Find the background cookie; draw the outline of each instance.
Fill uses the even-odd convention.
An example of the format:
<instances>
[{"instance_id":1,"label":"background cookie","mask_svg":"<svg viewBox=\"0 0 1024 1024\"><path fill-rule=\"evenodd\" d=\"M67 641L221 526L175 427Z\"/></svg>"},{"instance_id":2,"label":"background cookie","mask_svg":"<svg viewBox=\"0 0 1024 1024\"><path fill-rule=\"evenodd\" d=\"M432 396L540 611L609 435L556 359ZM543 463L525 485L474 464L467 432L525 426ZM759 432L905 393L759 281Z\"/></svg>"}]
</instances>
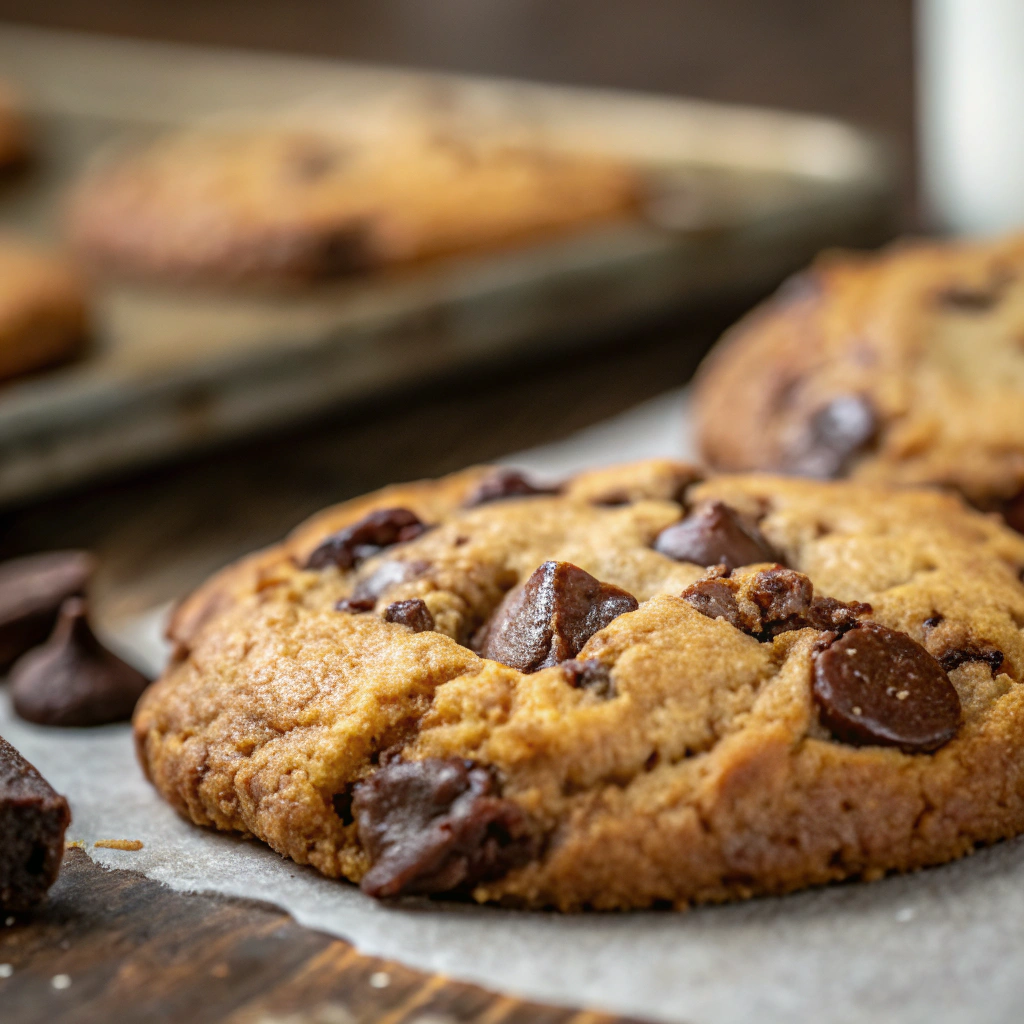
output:
<instances>
[{"instance_id":1,"label":"background cookie","mask_svg":"<svg viewBox=\"0 0 1024 1024\"><path fill-rule=\"evenodd\" d=\"M1024 538L942 493L759 476L724 477L700 483L686 466L657 461L579 476L554 493L508 472L471 471L438 481L395 487L321 513L284 542L225 571L183 605L172 624L175 662L143 698L134 721L141 762L163 796L196 823L255 834L283 854L380 895L473 893L476 899L532 906L623 908L722 900L938 863L1024 829L1024 584Z\"/></svg>"},{"instance_id":2,"label":"background cookie","mask_svg":"<svg viewBox=\"0 0 1024 1024\"><path fill-rule=\"evenodd\" d=\"M111 161L88 176L71 201L70 230L74 242L92 261L130 273L226 279L323 279L373 267L498 245L622 215L636 205L639 189L635 174L616 161L563 155L518 145L480 144L450 135L412 133L370 142L345 139L342 135L299 130L271 130L169 135L143 151Z\"/></svg>"},{"instance_id":3,"label":"background cookie","mask_svg":"<svg viewBox=\"0 0 1024 1024\"><path fill-rule=\"evenodd\" d=\"M58 258L38 251L15 239L0 236L0 379L53 365L74 357L84 348L87 336L87 311L84 287L73 269Z\"/></svg>"},{"instance_id":4,"label":"background cookie","mask_svg":"<svg viewBox=\"0 0 1024 1024\"><path fill-rule=\"evenodd\" d=\"M720 470L777 470L823 477L847 475L866 481L955 487L981 509L1004 508L1024 486L1024 235L989 243L972 245L901 245L875 256L826 257L731 330L709 356L699 375L696 391L697 437L708 464ZM1024 510L1009 513L1011 521L1024 527Z\"/></svg>"}]
</instances>

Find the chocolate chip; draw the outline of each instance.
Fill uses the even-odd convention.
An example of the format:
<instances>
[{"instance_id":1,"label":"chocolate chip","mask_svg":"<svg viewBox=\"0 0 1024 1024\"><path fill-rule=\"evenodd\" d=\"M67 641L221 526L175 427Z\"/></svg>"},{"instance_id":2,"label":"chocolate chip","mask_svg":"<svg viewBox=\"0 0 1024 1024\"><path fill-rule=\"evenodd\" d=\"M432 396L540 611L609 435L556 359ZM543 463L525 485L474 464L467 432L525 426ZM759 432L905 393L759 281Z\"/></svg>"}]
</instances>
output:
<instances>
[{"instance_id":1,"label":"chocolate chip","mask_svg":"<svg viewBox=\"0 0 1024 1024\"><path fill-rule=\"evenodd\" d=\"M852 394L839 396L820 409L811 417L805 432L789 455L785 468L796 474L820 478L830 478L839 476L848 469L851 460L872 442L878 430L877 416L871 403L865 396Z\"/></svg>"},{"instance_id":2,"label":"chocolate chip","mask_svg":"<svg viewBox=\"0 0 1024 1024\"><path fill-rule=\"evenodd\" d=\"M388 605L384 612L385 621L410 627L414 633L434 630L434 620L432 615L424 601L420 599L409 599L395 602Z\"/></svg>"},{"instance_id":3,"label":"chocolate chip","mask_svg":"<svg viewBox=\"0 0 1024 1024\"><path fill-rule=\"evenodd\" d=\"M736 628L746 630L748 625L740 610L733 587L723 579L705 579L696 582L684 590L681 596L705 616L714 619L721 618Z\"/></svg>"},{"instance_id":4,"label":"chocolate chip","mask_svg":"<svg viewBox=\"0 0 1024 1024\"><path fill-rule=\"evenodd\" d=\"M536 852L525 815L515 803L502 797L492 769L460 758L430 758L418 761L393 761L355 787L353 805L359 837L372 865L360 883L363 891L375 897L465 892L481 881L493 880L528 861Z\"/></svg>"},{"instance_id":5,"label":"chocolate chip","mask_svg":"<svg viewBox=\"0 0 1024 1024\"><path fill-rule=\"evenodd\" d=\"M574 688L588 690L603 699L610 699L616 696L616 691L609 667L597 659L587 659L582 661L570 660L563 662L560 667L565 675L567 683Z\"/></svg>"},{"instance_id":6,"label":"chocolate chip","mask_svg":"<svg viewBox=\"0 0 1024 1024\"><path fill-rule=\"evenodd\" d=\"M767 541L756 527L746 522L734 509L722 502L716 501L704 506L682 521L663 530L654 541L654 549L672 559L708 567L721 564L730 570L756 562L777 561L776 556Z\"/></svg>"},{"instance_id":7,"label":"chocolate chip","mask_svg":"<svg viewBox=\"0 0 1024 1024\"><path fill-rule=\"evenodd\" d=\"M130 719L137 701L149 683L144 676L101 645L87 623L85 602L79 598L68 598L62 606L55 629L46 644L27 653L13 667L10 678L14 708L22 718L39 724L55 726L91 726Z\"/></svg>"},{"instance_id":8,"label":"chocolate chip","mask_svg":"<svg viewBox=\"0 0 1024 1024\"><path fill-rule=\"evenodd\" d=\"M939 626L944 620L944 616L940 614L936 614L923 621L923 625L929 629L933 629Z\"/></svg>"},{"instance_id":9,"label":"chocolate chip","mask_svg":"<svg viewBox=\"0 0 1024 1024\"><path fill-rule=\"evenodd\" d=\"M1004 274L987 285L979 286L961 285L955 284L943 289L936 294L937 301L942 305L960 312L971 313L979 313L988 311L997 305L1001 299L1006 286L1012 280Z\"/></svg>"},{"instance_id":10,"label":"chocolate chip","mask_svg":"<svg viewBox=\"0 0 1024 1024\"><path fill-rule=\"evenodd\" d=\"M945 652L939 656L938 660L947 673L967 663L974 662L984 662L988 664L994 676L1003 664L1005 656L1002 651L990 646L971 643L962 647L952 649Z\"/></svg>"},{"instance_id":11,"label":"chocolate chip","mask_svg":"<svg viewBox=\"0 0 1024 1024\"><path fill-rule=\"evenodd\" d=\"M827 596L814 596L810 607L804 615L805 621L802 625L793 628L802 628L805 624L817 629L833 631L840 634L860 624L858 616L870 614L873 606L862 602L842 602Z\"/></svg>"},{"instance_id":12,"label":"chocolate chip","mask_svg":"<svg viewBox=\"0 0 1024 1024\"><path fill-rule=\"evenodd\" d=\"M813 585L807 576L781 566L756 573L750 588L750 596L761 612L762 621L766 623L781 622L797 617L802 617L810 608L813 595Z\"/></svg>"},{"instance_id":13,"label":"chocolate chip","mask_svg":"<svg viewBox=\"0 0 1024 1024\"><path fill-rule=\"evenodd\" d=\"M579 567L567 562L548 561L539 567L524 584L510 592L479 640L478 649L483 656L525 672L532 672L575 657L589 638L620 615L638 608L638 600L619 587L600 581Z\"/></svg>"},{"instance_id":14,"label":"chocolate chip","mask_svg":"<svg viewBox=\"0 0 1024 1024\"><path fill-rule=\"evenodd\" d=\"M499 468L481 481L464 503L464 507L473 507L493 501L511 498L538 495L553 495L559 493L560 488L538 484L520 471L513 469Z\"/></svg>"},{"instance_id":15,"label":"chocolate chip","mask_svg":"<svg viewBox=\"0 0 1024 1024\"><path fill-rule=\"evenodd\" d=\"M868 744L898 747L907 753L930 752L942 746L955 736L961 720L960 700L943 667L920 645L904 633L870 622L846 633L815 658L813 690L824 723L839 740L858 745Z\"/></svg>"},{"instance_id":16,"label":"chocolate chip","mask_svg":"<svg viewBox=\"0 0 1024 1024\"><path fill-rule=\"evenodd\" d=\"M387 547L414 539L425 532L427 528L413 512L404 508L387 508L377 510L327 538L311 553L304 567L308 569L321 569L332 565L344 570L349 570Z\"/></svg>"},{"instance_id":17,"label":"chocolate chip","mask_svg":"<svg viewBox=\"0 0 1024 1024\"><path fill-rule=\"evenodd\" d=\"M368 577L357 581L351 595L338 601L336 605L337 610L353 613L372 611L382 594L392 587L416 579L429 569L429 564L422 560L413 560L387 559L380 563Z\"/></svg>"},{"instance_id":18,"label":"chocolate chip","mask_svg":"<svg viewBox=\"0 0 1024 1024\"><path fill-rule=\"evenodd\" d=\"M71 819L67 801L56 793L40 774L10 744L0 737L0 909L7 911L23 911L41 901L57 877L64 852L64 836Z\"/></svg>"},{"instance_id":19,"label":"chocolate chip","mask_svg":"<svg viewBox=\"0 0 1024 1024\"><path fill-rule=\"evenodd\" d=\"M1005 503L1003 510L1003 517L1007 524L1013 529L1019 533L1024 533L1024 490L1023 490Z\"/></svg>"},{"instance_id":20,"label":"chocolate chip","mask_svg":"<svg viewBox=\"0 0 1024 1024\"><path fill-rule=\"evenodd\" d=\"M62 603L66 598L83 594L96 568L96 559L86 552L70 550L53 552L10 560L0 565L0 672L6 671L14 661L28 650L43 642L52 630Z\"/></svg>"},{"instance_id":21,"label":"chocolate chip","mask_svg":"<svg viewBox=\"0 0 1024 1024\"><path fill-rule=\"evenodd\" d=\"M336 610L349 613L363 613L371 611L375 608L376 600L372 598L363 598L352 597L339 599L335 606Z\"/></svg>"},{"instance_id":22,"label":"chocolate chip","mask_svg":"<svg viewBox=\"0 0 1024 1024\"><path fill-rule=\"evenodd\" d=\"M350 783L343 790L332 797L332 805L335 812L342 824L346 827L354 823L353 801L354 797L353 787Z\"/></svg>"}]
</instances>

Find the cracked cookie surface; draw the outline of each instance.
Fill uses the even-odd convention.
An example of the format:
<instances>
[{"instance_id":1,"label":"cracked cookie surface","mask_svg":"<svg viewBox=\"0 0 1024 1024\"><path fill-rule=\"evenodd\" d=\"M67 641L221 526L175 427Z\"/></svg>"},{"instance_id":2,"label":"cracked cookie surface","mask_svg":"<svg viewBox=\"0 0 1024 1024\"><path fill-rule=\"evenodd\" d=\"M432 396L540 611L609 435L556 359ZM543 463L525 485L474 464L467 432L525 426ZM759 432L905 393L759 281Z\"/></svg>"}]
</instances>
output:
<instances>
[{"instance_id":1,"label":"cracked cookie surface","mask_svg":"<svg viewBox=\"0 0 1024 1024\"><path fill-rule=\"evenodd\" d=\"M162 679L143 696L134 720L140 760L161 794L195 823L257 835L280 853L379 895L471 893L476 900L561 909L638 907L724 900L940 863L1024 830L1024 584L1024 537L942 493L754 475L700 479L690 467L659 460L581 474L552 493L499 484L486 468L381 491L320 513L282 543L224 570L181 605L171 626L176 656ZM734 567L680 560L724 552L773 559ZM658 540L681 522L690 523L685 545Z\"/></svg>"},{"instance_id":2,"label":"cracked cookie surface","mask_svg":"<svg viewBox=\"0 0 1024 1024\"><path fill-rule=\"evenodd\" d=\"M826 256L727 332L700 369L696 391L697 436L703 456L711 467L724 471L778 471L822 478L844 476L873 483L922 484L956 488L980 509L1005 511L1011 524L1024 530L1024 486L1024 234L972 244L899 244L874 256Z\"/></svg>"}]
</instances>

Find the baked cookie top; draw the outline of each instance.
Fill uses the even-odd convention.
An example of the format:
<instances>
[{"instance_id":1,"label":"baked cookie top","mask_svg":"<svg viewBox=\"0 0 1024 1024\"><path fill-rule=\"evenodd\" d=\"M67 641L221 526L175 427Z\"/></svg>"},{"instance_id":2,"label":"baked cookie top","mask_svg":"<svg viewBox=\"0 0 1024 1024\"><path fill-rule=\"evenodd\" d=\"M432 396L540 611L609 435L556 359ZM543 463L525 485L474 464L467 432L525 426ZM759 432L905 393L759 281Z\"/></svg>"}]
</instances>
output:
<instances>
[{"instance_id":1,"label":"baked cookie top","mask_svg":"<svg viewBox=\"0 0 1024 1024\"><path fill-rule=\"evenodd\" d=\"M735 898L942 862L1024 829L1024 584L1024 538L947 494L754 475L700 479L690 466L657 460L579 475L552 492L508 471L472 470L439 480L388 488L317 515L283 542L222 572L181 605L170 628L177 650L164 676L142 697L134 722L140 760L159 792L195 823L255 834L283 854L381 896L470 892L478 899L530 906L626 908Z\"/></svg>"},{"instance_id":2,"label":"baked cookie top","mask_svg":"<svg viewBox=\"0 0 1024 1024\"><path fill-rule=\"evenodd\" d=\"M84 285L76 271L65 261L11 237L0 235L0 379L49 366L72 358L84 348L87 338L87 303Z\"/></svg>"},{"instance_id":3,"label":"baked cookie top","mask_svg":"<svg viewBox=\"0 0 1024 1024\"><path fill-rule=\"evenodd\" d=\"M440 132L396 132L377 140L350 139L339 133L293 128L194 131L166 136L140 151L109 160L88 174L71 198L70 235L81 251L96 263L131 273L220 280L309 281L452 253L491 248L629 214L637 205L640 191L637 173L618 161L595 156L574 156L535 146L478 141Z\"/></svg>"},{"instance_id":4,"label":"baked cookie top","mask_svg":"<svg viewBox=\"0 0 1024 1024\"><path fill-rule=\"evenodd\" d=\"M791 472L821 477L847 475L870 483L931 484L955 488L982 509L999 508L1024 488L1024 234L981 244L901 244L874 256L826 256L727 333L702 367L696 391L697 436L702 453L710 465L724 471L761 470Z\"/></svg>"}]
</instances>

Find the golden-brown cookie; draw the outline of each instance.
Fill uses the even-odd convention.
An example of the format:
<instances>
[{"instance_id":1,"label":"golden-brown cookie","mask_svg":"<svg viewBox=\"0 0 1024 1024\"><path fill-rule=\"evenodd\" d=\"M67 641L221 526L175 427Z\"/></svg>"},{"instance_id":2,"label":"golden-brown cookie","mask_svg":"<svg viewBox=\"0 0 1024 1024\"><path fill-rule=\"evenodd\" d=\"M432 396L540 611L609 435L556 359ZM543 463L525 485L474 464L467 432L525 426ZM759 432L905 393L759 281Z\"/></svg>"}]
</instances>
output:
<instances>
[{"instance_id":1,"label":"golden-brown cookie","mask_svg":"<svg viewBox=\"0 0 1024 1024\"><path fill-rule=\"evenodd\" d=\"M321 131L283 129L208 131L167 136L140 152L109 161L89 174L76 191L71 204L70 233L77 246L93 263L128 273L213 280L316 281L363 270L464 251L488 249L627 215L638 204L639 188L635 173L613 159L571 156L519 145L486 144L439 134L401 133L372 144Z\"/></svg>"},{"instance_id":2,"label":"golden-brown cookie","mask_svg":"<svg viewBox=\"0 0 1024 1024\"><path fill-rule=\"evenodd\" d=\"M140 759L154 785L180 812L199 824L257 835L282 854L380 896L471 892L477 900L529 906L623 908L724 900L940 863L1024 830L1024 538L941 492L759 476L720 477L699 483L690 467L650 461L577 476L553 494L505 471L472 470L437 481L395 487L325 511L275 546L218 575L181 606L172 625L175 660L136 709L135 729Z\"/></svg>"},{"instance_id":3,"label":"golden-brown cookie","mask_svg":"<svg viewBox=\"0 0 1024 1024\"><path fill-rule=\"evenodd\" d=\"M697 380L696 407L698 445L711 467L724 471L767 470L823 477L847 475L866 482L937 485L955 488L981 509L1008 509L1010 521L1024 529L1024 500L1014 512L1012 500L1024 490L1024 235L984 243L900 245L874 256L826 257L729 331L707 360Z\"/></svg>"},{"instance_id":4,"label":"golden-brown cookie","mask_svg":"<svg viewBox=\"0 0 1024 1024\"><path fill-rule=\"evenodd\" d=\"M0 380L63 362L79 354L87 340L87 307L84 286L76 272L62 260L9 237L0 237Z\"/></svg>"}]
</instances>

